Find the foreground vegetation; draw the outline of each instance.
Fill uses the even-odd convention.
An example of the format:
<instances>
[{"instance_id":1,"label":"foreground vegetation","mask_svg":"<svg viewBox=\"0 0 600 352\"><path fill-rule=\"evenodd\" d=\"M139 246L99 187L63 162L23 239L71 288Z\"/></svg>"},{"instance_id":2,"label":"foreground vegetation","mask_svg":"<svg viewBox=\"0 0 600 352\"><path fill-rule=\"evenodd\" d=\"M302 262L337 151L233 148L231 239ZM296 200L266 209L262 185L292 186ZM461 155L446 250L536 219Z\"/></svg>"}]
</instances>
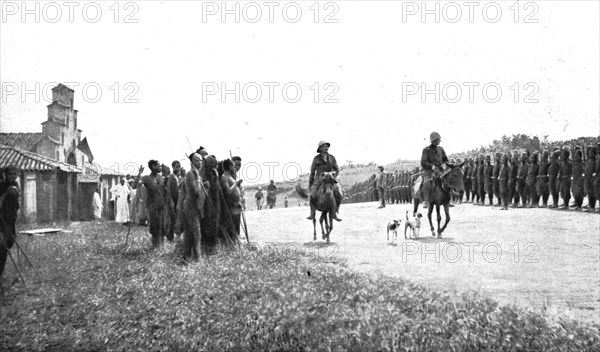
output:
<instances>
[{"instance_id":1,"label":"foreground vegetation","mask_svg":"<svg viewBox=\"0 0 600 352\"><path fill-rule=\"evenodd\" d=\"M223 253L194 264L185 263L177 256L178 244L166 244L161 250L149 251L146 228L132 228L128 248L124 247L126 228L109 222L73 225L73 233L31 237L21 236L19 241L45 279L41 282L23 262L20 267L29 289L24 288L11 262L1 282L0 350L95 351L101 350L124 351L188 351L192 350L213 351L429 351L433 350L488 351L596 351L600 349L599 327L565 320L551 324L541 315L502 305L472 293L438 292L406 281L384 277L375 278L353 272L342 262L317 245L245 246L236 252Z\"/></svg>"}]
</instances>

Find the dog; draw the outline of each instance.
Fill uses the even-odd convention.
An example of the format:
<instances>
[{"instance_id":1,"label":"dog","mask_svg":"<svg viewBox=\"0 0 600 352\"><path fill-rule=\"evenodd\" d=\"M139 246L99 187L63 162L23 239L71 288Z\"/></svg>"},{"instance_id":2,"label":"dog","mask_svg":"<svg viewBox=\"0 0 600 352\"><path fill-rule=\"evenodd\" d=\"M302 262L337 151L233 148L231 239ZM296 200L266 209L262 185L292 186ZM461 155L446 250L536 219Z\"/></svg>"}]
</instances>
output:
<instances>
[{"instance_id":1,"label":"dog","mask_svg":"<svg viewBox=\"0 0 600 352\"><path fill-rule=\"evenodd\" d=\"M390 238L390 231L392 231L392 242L389 244L393 244L395 239L397 239L397 230L398 230L400 226L401 220L397 219L399 220L390 220L390 221L387 225L387 239L389 242Z\"/></svg>"},{"instance_id":2,"label":"dog","mask_svg":"<svg viewBox=\"0 0 600 352\"><path fill-rule=\"evenodd\" d=\"M416 217L415 217L411 220L408 215L408 210L406 213L405 231L404 234L405 239L407 239L407 232L408 228L410 228L412 232L412 236L410 237L418 238L420 234L421 221L422 215L421 213L417 213Z\"/></svg>"}]
</instances>

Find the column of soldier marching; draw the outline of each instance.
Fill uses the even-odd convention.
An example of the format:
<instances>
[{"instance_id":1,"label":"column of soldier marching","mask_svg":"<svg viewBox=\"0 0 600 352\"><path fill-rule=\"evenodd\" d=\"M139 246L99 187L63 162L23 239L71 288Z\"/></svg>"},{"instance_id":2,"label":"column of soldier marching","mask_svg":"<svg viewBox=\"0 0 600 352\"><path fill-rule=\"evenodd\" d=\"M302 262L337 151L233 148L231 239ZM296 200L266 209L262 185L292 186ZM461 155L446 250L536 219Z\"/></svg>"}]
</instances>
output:
<instances>
[{"instance_id":1,"label":"column of soldier marching","mask_svg":"<svg viewBox=\"0 0 600 352\"><path fill-rule=\"evenodd\" d=\"M564 210L572 208L578 211L585 210L591 213L600 211L600 207L596 208L596 200L600 198L600 159L599 155L600 143L596 146L574 147L572 152L569 147L555 148L554 150L494 153L474 155L468 158L462 167L465 191L452 195L452 203L471 203L475 205L500 206L502 211L511 208L554 208ZM380 176L372 175L368 180L354 185L348 189L345 201L349 203L379 201L384 207L386 201L391 204L412 203L413 193L412 187L416 177L420 174L420 167L409 170L397 170L393 172L384 172L380 166ZM461 165L462 159L451 159L450 164Z\"/></svg>"}]
</instances>

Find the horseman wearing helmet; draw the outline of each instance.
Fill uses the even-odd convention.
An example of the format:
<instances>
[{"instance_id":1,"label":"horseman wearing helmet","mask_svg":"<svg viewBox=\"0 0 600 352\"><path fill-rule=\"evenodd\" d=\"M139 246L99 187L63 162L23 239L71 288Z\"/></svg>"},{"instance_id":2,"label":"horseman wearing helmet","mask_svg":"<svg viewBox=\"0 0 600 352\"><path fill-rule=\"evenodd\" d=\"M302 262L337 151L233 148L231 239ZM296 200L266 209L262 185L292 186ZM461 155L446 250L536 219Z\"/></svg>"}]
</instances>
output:
<instances>
[{"instance_id":1,"label":"horseman wearing helmet","mask_svg":"<svg viewBox=\"0 0 600 352\"><path fill-rule=\"evenodd\" d=\"M423 169L423 185L422 187L424 200L427 200L430 191L432 187L432 180L439 178L443 170L441 165L445 164L452 168L456 165L451 164L443 148L439 146L441 139L440 133L434 132L430 133L430 140L431 144L423 149L421 160L421 166Z\"/></svg>"},{"instance_id":2,"label":"horseman wearing helmet","mask_svg":"<svg viewBox=\"0 0 600 352\"><path fill-rule=\"evenodd\" d=\"M317 154L313 159L309 179L310 195L311 199L316 199L318 190L321 184L321 176L323 172L335 172L335 177L336 179L339 172L339 168L334 156L327 152L331 144L323 140L318 143ZM335 199L342 199L342 194L339 182L335 179L334 187L333 188ZM314 221L316 210L311 201L311 209L310 216L306 218ZM339 211L340 204L338 202L336 211L334 214L334 219L340 221L342 220L336 216Z\"/></svg>"}]
</instances>

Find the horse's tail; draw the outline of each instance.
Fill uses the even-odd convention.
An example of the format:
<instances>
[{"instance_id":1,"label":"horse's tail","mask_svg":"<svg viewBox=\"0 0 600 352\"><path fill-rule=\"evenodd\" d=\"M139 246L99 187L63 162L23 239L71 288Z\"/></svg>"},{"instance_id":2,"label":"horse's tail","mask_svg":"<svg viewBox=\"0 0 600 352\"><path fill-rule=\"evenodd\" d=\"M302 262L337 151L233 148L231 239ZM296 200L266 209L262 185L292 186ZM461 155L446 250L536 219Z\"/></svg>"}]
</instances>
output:
<instances>
[{"instance_id":1,"label":"horse's tail","mask_svg":"<svg viewBox=\"0 0 600 352\"><path fill-rule=\"evenodd\" d=\"M309 196L306 190L302 188L301 184L299 183L298 183L295 188L296 192L300 195L300 197L305 199L309 198Z\"/></svg>"}]
</instances>

